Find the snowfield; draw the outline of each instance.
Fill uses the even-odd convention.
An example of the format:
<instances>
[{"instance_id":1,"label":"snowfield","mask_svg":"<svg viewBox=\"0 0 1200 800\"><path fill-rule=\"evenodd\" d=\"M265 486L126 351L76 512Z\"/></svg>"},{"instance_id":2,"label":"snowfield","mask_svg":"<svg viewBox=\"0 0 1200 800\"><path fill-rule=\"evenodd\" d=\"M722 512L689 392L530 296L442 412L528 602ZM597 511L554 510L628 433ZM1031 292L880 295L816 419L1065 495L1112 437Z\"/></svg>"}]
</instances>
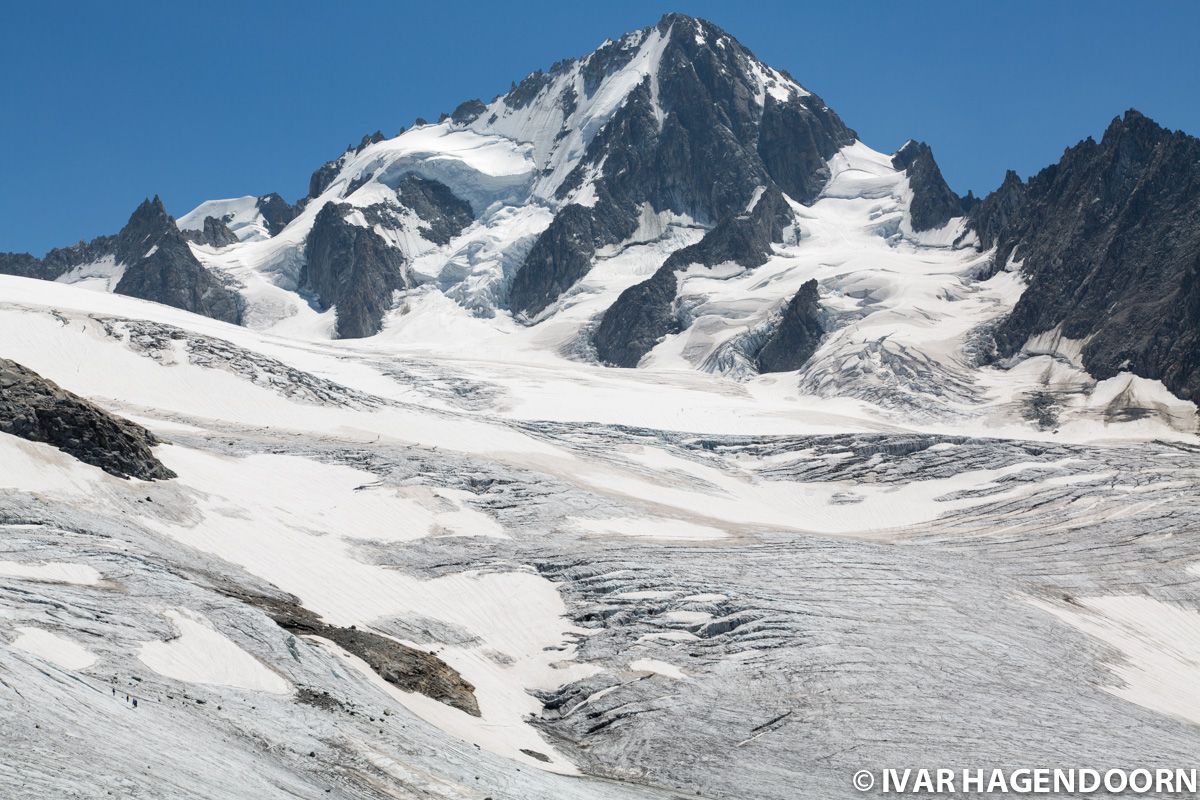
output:
<instances>
[{"instance_id":1,"label":"snowfield","mask_svg":"<svg viewBox=\"0 0 1200 800\"><path fill-rule=\"evenodd\" d=\"M464 315L461 338L419 337L420 306L372 340L342 342L234 327L145 302L64 285L3 277L0 327L9 357L151 429L165 441L155 452L180 477L160 483L118 480L49 447L0 435L5 534L0 570L0 666L19 693L4 704L9 730L84 725L92 745L34 734L9 738L13 763L45 766L76 754L80 767L0 772L11 797L42 796L68 783L161 790L164 770L178 775L177 796L245 797L243 782L208 782L218 759L255 773L256 796L377 796L386 785L443 797L499 797L658 797L658 785L723 797L752 780L763 797L787 797L796 779L833 797L846 792L839 765L982 752L999 761L1061 757L1062 740L1030 737L1025 715L1055 708L1046 731L1102 719L1104 734L1080 733L1069 749L1137 763L1194 752L1198 735L1186 700L1197 559L1187 541L1200 465L1187 407L1140 378L1089 384L1069 422L1049 431L1012 412L1011 400L1042 359L1076 381L1069 351L1035 345L1013 370L966 368L954 343L964 328L939 323L938 302L976 303L981 320L1014 291L1005 283L982 287L936 263L954 253L906 243L888 268L843 264L821 278L845 293L848 309L867 296L879 309L839 329L815 358L818 367L891 324L894 341L928 355L933 370L962 371L965 391L927 400L929 413L900 421L889 398L920 395L923 384L880 383L879 393L805 394L803 372L756 377L699 370L668 340L637 371L600 368L541 345L540 332ZM473 686L479 717L384 681L358 656L331 642L282 630L230 588L285 592L329 624L371 631L434 654ZM839 755L857 724L893 731L865 754ZM1162 411L1121 422L1102 412L1118 394ZM759 276L793 283L813 272L782 253ZM913 714L937 714L946 739L911 736ZM727 285L688 274L687 285L716 303ZM854 678L834 665L849 651L866 659ZM104 778L77 771L96 756L112 764ZM956 715L921 706L935 697L956 697ZM815 224L810 259L827 262ZM988 745L966 735L986 724ZM889 277L903 262L911 282ZM713 768L734 749L740 760Z\"/></svg>"}]
</instances>

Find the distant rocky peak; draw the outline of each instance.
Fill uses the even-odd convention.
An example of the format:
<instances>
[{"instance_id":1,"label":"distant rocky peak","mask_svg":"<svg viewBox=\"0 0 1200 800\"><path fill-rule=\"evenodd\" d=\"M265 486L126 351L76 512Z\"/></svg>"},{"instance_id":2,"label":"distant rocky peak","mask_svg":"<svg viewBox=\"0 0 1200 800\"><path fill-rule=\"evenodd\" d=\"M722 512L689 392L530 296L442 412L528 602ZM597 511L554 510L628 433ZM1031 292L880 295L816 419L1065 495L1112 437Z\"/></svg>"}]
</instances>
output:
<instances>
[{"instance_id":1,"label":"distant rocky peak","mask_svg":"<svg viewBox=\"0 0 1200 800\"><path fill-rule=\"evenodd\" d=\"M152 198L143 200L132 213L125 227L148 227L163 228L174 225L174 220L167 211L160 197L156 195Z\"/></svg>"},{"instance_id":2,"label":"distant rocky peak","mask_svg":"<svg viewBox=\"0 0 1200 800\"><path fill-rule=\"evenodd\" d=\"M1170 131L1144 115L1136 109L1130 108L1125 111L1123 115L1113 118L1102 137L1101 144L1110 143L1116 139L1130 137L1151 137L1170 136Z\"/></svg>"},{"instance_id":3,"label":"distant rocky peak","mask_svg":"<svg viewBox=\"0 0 1200 800\"><path fill-rule=\"evenodd\" d=\"M166 210L159 196L155 195L152 199L144 200L135 210L124 227L116 237L116 255L118 262L132 264L145 257L164 236L181 237L174 220Z\"/></svg>"}]
</instances>

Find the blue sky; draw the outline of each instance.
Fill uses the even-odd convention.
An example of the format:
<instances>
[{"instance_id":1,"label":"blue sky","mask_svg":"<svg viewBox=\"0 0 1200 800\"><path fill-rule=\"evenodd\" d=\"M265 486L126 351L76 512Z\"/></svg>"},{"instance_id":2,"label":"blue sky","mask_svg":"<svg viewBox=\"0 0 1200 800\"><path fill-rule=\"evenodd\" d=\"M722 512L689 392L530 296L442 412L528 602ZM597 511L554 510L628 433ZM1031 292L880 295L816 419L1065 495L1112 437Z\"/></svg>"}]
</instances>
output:
<instances>
[{"instance_id":1,"label":"blue sky","mask_svg":"<svg viewBox=\"0 0 1200 800\"><path fill-rule=\"evenodd\" d=\"M177 3L124 0L115 3L7 2L0 28L0 149L4 163L0 189L0 250L44 250L119 229L141 198L158 193L177 217L204 199L278 191L291 201L305 193L310 172L364 133L380 129L391 135L418 116L433 118L469 97L489 98L533 70L589 51L606 38L650 23L674 9L715 21L771 65L786 69L825 99L872 148L891 152L909 137L928 140L952 188L987 193L1010 167L1026 176L1058 158L1065 147L1088 135L1099 136L1110 119L1132 105L1167 126L1200 135L1200 3L1034 2L704 2L480 3L331 2Z\"/></svg>"}]
</instances>

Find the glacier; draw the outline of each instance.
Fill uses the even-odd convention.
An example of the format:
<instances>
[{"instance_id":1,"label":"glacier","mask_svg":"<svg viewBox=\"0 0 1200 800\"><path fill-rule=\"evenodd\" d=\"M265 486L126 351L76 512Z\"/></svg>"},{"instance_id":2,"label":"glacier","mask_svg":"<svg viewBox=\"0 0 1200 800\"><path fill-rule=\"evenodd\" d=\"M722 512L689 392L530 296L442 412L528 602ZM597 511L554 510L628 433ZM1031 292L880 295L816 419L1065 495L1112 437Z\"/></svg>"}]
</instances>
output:
<instances>
[{"instance_id":1,"label":"glacier","mask_svg":"<svg viewBox=\"0 0 1200 800\"><path fill-rule=\"evenodd\" d=\"M923 189L911 172L830 122L820 99L707 22L675 15L528 78L507 94L389 137L368 137L314 173L311 194L295 207L264 195L209 201L171 221L178 235L219 219L237 241L186 241L187 252L240 302L241 325L120 292L124 265L98 243L56 276L0 274L0 355L151 434L165 480L119 477L48 443L0 432L0 790L5 797L624 799L854 797L854 771L909 766L1184 766L1200 748L1198 669L1200 446L1196 404L1143 373L1090 374L1086 339L1047 329L999 359L988 340L1033 284L1020 258L983 246L965 211L920 230L913 212ZM632 152L612 132L625 124L666 136L675 113L664 81L704 59L738 67L728 105L758 126L781 108L830 131L830 152L791 185L820 182L811 198L780 191L789 177L734 136L725 144L752 181L701 203L683 179L637 194L607 168ZM593 337L610 307L729 220L747 219L776 190L789 220L756 264L737 257L673 268L672 327L629 369L601 363ZM378 334L340 337L338 304L325 303L308 285L314 228L331 203L341 225L403 260L403 289L388 290ZM595 230L584 272L534 314L509 303L513 281L568 207ZM763 373L755 359L792 298L815 281L822 336L799 369Z\"/></svg>"}]
</instances>

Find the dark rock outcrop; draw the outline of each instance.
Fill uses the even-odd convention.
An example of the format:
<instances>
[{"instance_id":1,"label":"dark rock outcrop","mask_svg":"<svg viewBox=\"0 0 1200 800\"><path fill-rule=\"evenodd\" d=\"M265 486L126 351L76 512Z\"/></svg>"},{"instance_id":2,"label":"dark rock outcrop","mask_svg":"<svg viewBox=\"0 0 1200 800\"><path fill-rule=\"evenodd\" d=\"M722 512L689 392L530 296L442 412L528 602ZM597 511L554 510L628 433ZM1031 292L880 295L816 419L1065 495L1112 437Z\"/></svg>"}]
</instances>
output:
<instances>
[{"instance_id":1,"label":"dark rock outcrop","mask_svg":"<svg viewBox=\"0 0 1200 800\"><path fill-rule=\"evenodd\" d=\"M306 244L306 263L301 272L300 281L301 288L314 293L324 308L336 306L336 332L339 338L363 338L379 332L384 315L391 305L393 292L409 287L404 256L372 230L346 221L345 216L351 209L350 205L327 203L318 213Z\"/></svg>"},{"instance_id":2,"label":"dark rock outcrop","mask_svg":"<svg viewBox=\"0 0 1200 800\"><path fill-rule=\"evenodd\" d=\"M373 133L364 135L357 146L352 149L355 154L359 153L371 144L375 144L383 141L387 138L379 129Z\"/></svg>"},{"instance_id":3,"label":"dark rock outcrop","mask_svg":"<svg viewBox=\"0 0 1200 800\"><path fill-rule=\"evenodd\" d=\"M296 213L302 207L303 203L316 198L324 192L334 181L349 157L353 154L357 154L372 144L384 141L387 137L379 130L371 134L364 135L357 146L348 145L341 155L334 159L328 161L311 174L308 193L304 201L297 206Z\"/></svg>"},{"instance_id":4,"label":"dark rock outcrop","mask_svg":"<svg viewBox=\"0 0 1200 800\"><path fill-rule=\"evenodd\" d=\"M913 230L922 231L942 227L951 219L962 214L964 210L964 201L947 185L933 156L931 148L925 143L908 140L892 158L892 163L895 168L906 172L913 195L910 206L910 216Z\"/></svg>"},{"instance_id":5,"label":"dark rock outcrop","mask_svg":"<svg viewBox=\"0 0 1200 800\"><path fill-rule=\"evenodd\" d=\"M0 274L11 275L19 277L34 278L48 280L53 280L59 275L54 273L52 269L43 264L43 260L39 259L28 253L0 252Z\"/></svg>"},{"instance_id":6,"label":"dark rock outcrop","mask_svg":"<svg viewBox=\"0 0 1200 800\"><path fill-rule=\"evenodd\" d=\"M201 230L195 230L181 231L182 235L190 241L219 248L239 242L237 237L223 220L210 216L206 216Z\"/></svg>"},{"instance_id":7,"label":"dark rock outcrop","mask_svg":"<svg viewBox=\"0 0 1200 800\"><path fill-rule=\"evenodd\" d=\"M346 154L344 153L337 158L326 162L315 170L310 177L308 193L306 199L310 200L318 197L329 187L337 176L345 162Z\"/></svg>"},{"instance_id":8,"label":"dark rock outcrop","mask_svg":"<svg viewBox=\"0 0 1200 800\"><path fill-rule=\"evenodd\" d=\"M755 359L760 373L783 372L800 369L816 350L824 331L818 297L816 279L804 283L785 308L780 323L763 345Z\"/></svg>"},{"instance_id":9,"label":"dark rock outcrop","mask_svg":"<svg viewBox=\"0 0 1200 800\"><path fill-rule=\"evenodd\" d=\"M1017 228L1024 224L1018 220L1025 206L1027 187L1015 171L1008 170L1000 187L978 202L970 214L969 225L976 233L985 249L996 243L1003 237L1007 237L1009 231ZM1006 260L994 265L997 270L1004 267Z\"/></svg>"},{"instance_id":10,"label":"dark rock outcrop","mask_svg":"<svg viewBox=\"0 0 1200 800\"><path fill-rule=\"evenodd\" d=\"M111 414L98 406L63 389L21 365L6 359L0 359L0 431L31 441L49 444L88 464L98 467L113 475L124 478L134 477L144 480L169 479L176 476L154 456L150 448L159 442L147 429Z\"/></svg>"},{"instance_id":11,"label":"dark rock outcrop","mask_svg":"<svg viewBox=\"0 0 1200 800\"><path fill-rule=\"evenodd\" d=\"M153 301L235 324L240 323L243 305L240 295L222 283L196 259L172 218L168 215L158 196L142 203L115 239L115 254L118 262L126 265L125 273L115 288L116 293Z\"/></svg>"},{"instance_id":12,"label":"dark rock outcrop","mask_svg":"<svg viewBox=\"0 0 1200 800\"><path fill-rule=\"evenodd\" d=\"M398 199L402 205L412 210L427 225L418 230L427 241L442 245L446 244L475 220L470 204L456 195L446 186L438 181L424 178L415 174L408 174L402 178L396 189Z\"/></svg>"},{"instance_id":13,"label":"dark rock outcrop","mask_svg":"<svg viewBox=\"0 0 1200 800\"><path fill-rule=\"evenodd\" d=\"M481 115L486 110L487 106L479 99L473 99L462 102L450 115L453 122L457 124L467 124L473 121Z\"/></svg>"},{"instance_id":14,"label":"dark rock outcrop","mask_svg":"<svg viewBox=\"0 0 1200 800\"><path fill-rule=\"evenodd\" d=\"M1099 144L1090 138L1067 150L1060 162L1043 170L1024 184L1011 173L1001 188L981 202L969 219L984 248L996 247L994 268L999 269L1016 259L1029 284L1010 316L994 332L998 356L1016 354L1030 336L1059 327L1066 338L1087 340L1082 352L1083 366L1101 380L1123 371L1162 381L1175 394L1200 403L1200 139L1163 128L1133 109L1111 123Z\"/></svg>"},{"instance_id":15,"label":"dark rock outcrop","mask_svg":"<svg viewBox=\"0 0 1200 800\"><path fill-rule=\"evenodd\" d=\"M256 206L263 216L269 234L274 237L290 222L299 214L301 209L288 203L278 193L271 193L258 198Z\"/></svg>"},{"instance_id":16,"label":"dark rock outcrop","mask_svg":"<svg viewBox=\"0 0 1200 800\"><path fill-rule=\"evenodd\" d=\"M602 363L612 366L631 368L665 336L679 331L679 323L672 309L679 284L674 269L660 267L651 278L625 290L603 316L594 337L597 356Z\"/></svg>"},{"instance_id":17,"label":"dark rock outcrop","mask_svg":"<svg viewBox=\"0 0 1200 800\"><path fill-rule=\"evenodd\" d=\"M582 160L557 190L561 200L596 174L596 203L584 210L567 208L543 234L516 275L508 302L514 311L533 318L587 271L596 248L626 239L636 228L639 209L646 202L654 211L673 211L712 225L743 212L757 190L764 186L783 191L802 203L814 200L828 178L827 159L856 137L816 95L792 91L781 101L768 92L759 106L759 70L752 53L714 24L677 14L667 14L655 28L668 38L657 73L657 95L652 92L649 78L631 92L623 106L590 142ZM601 48L584 62L585 92L627 61L646 30ZM591 215L590 226L581 216ZM525 88L523 98L535 88Z\"/></svg>"},{"instance_id":18,"label":"dark rock outcrop","mask_svg":"<svg viewBox=\"0 0 1200 800\"><path fill-rule=\"evenodd\" d=\"M827 160L841 147L853 142L855 135L820 98L814 96L782 102L767 93L758 138L757 150L768 175L785 193L801 203L811 203L823 189L830 176Z\"/></svg>"},{"instance_id":19,"label":"dark rock outcrop","mask_svg":"<svg viewBox=\"0 0 1200 800\"><path fill-rule=\"evenodd\" d=\"M516 312L535 317L589 271L596 246L592 210L572 203L557 214L547 229L538 237L526 258L522 267L515 275L509 289L509 306Z\"/></svg>"},{"instance_id":20,"label":"dark rock outcrop","mask_svg":"<svg viewBox=\"0 0 1200 800\"><path fill-rule=\"evenodd\" d=\"M781 241L784 228L793 223L794 219L785 197L773 186L766 187L750 211L726 217L712 229L697 243L673 253L665 263L664 267L681 268L693 263L709 266L732 261L742 266L752 268L766 263L772 252L771 242Z\"/></svg>"},{"instance_id":21,"label":"dark rock outcrop","mask_svg":"<svg viewBox=\"0 0 1200 800\"><path fill-rule=\"evenodd\" d=\"M283 629L296 635L321 637L334 643L361 659L385 680L408 692L416 692L477 717L480 713L473 686L456 671L435 655L410 647L390 638L368 631L332 625L324 622L314 613L301 605L293 595L267 596L230 585L218 585L218 589L228 595L258 608Z\"/></svg>"},{"instance_id":22,"label":"dark rock outcrop","mask_svg":"<svg viewBox=\"0 0 1200 800\"><path fill-rule=\"evenodd\" d=\"M620 367L633 367L665 336L679 331L679 323L673 310L677 289L676 271L692 264L710 266L731 261L749 268L763 265L771 254L771 242L780 240L783 229L794 221L785 197L773 186L765 189L750 212L727 217L695 244L677 251L669 257L651 278L624 291L605 313L593 338L598 357L603 363Z\"/></svg>"}]
</instances>

